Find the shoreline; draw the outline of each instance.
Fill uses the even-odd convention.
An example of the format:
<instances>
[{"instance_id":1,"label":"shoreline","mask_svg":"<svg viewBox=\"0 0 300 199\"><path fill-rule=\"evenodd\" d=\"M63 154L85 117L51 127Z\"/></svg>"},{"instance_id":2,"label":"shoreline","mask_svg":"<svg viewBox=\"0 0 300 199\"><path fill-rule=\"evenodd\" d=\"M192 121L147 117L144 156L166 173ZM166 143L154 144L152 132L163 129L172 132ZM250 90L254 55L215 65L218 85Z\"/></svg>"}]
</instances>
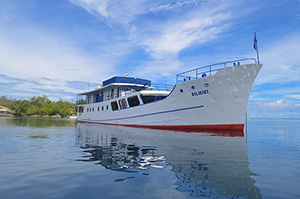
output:
<instances>
[{"instance_id":1,"label":"shoreline","mask_svg":"<svg viewBox=\"0 0 300 199\"><path fill-rule=\"evenodd\" d=\"M44 115L38 115L22 116L18 115L6 114L0 114L0 118L3 117L7 117L22 118L64 118L77 119L77 116L65 116L67 117L56 116L52 115L54 116Z\"/></svg>"}]
</instances>

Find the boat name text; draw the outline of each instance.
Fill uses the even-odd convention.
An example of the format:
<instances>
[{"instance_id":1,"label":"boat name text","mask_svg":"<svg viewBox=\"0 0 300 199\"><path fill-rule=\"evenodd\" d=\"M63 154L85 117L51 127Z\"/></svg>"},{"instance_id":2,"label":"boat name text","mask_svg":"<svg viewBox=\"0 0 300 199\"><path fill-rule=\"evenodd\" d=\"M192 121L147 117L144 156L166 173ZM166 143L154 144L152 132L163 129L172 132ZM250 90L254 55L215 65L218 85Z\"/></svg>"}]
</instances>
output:
<instances>
[{"instance_id":1,"label":"boat name text","mask_svg":"<svg viewBox=\"0 0 300 199\"><path fill-rule=\"evenodd\" d=\"M192 92L192 94L191 92L192 96L196 96L205 94L209 94L209 91L207 90L203 90L196 92Z\"/></svg>"}]
</instances>

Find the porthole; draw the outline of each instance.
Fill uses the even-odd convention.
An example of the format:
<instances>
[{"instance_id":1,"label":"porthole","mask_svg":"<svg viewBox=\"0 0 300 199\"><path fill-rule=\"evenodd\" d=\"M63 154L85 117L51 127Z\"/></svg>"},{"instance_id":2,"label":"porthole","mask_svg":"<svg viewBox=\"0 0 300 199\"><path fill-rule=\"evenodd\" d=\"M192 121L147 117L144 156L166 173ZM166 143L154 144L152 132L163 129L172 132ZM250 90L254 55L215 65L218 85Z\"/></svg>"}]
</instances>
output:
<instances>
[{"instance_id":1,"label":"porthole","mask_svg":"<svg viewBox=\"0 0 300 199\"><path fill-rule=\"evenodd\" d=\"M183 91L183 89L180 89L181 94Z\"/></svg>"},{"instance_id":2,"label":"porthole","mask_svg":"<svg viewBox=\"0 0 300 199\"><path fill-rule=\"evenodd\" d=\"M194 90L195 88L195 86L191 86L191 89Z\"/></svg>"}]
</instances>

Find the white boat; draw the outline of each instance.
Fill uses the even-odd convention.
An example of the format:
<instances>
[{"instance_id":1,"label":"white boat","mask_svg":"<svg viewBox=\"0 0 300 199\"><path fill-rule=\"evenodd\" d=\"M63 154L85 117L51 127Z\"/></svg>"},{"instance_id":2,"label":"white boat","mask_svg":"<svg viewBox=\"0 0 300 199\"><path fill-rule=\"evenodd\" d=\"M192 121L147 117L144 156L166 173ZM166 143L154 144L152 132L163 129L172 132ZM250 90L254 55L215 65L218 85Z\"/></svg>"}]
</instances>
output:
<instances>
[{"instance_id":1,"label":"white boat","mask_svg":"<svg viewBox=\"0 0 300 199\"><path fill-rule=\"evenodd\" d=\"M131 77L114 77L104 81L102 85L97 86L94 90L78 94L78 122L95 123L107 125L112 125L161 129L188 131L207 131L211 130L230 131L243 131L249 95L253 84L263 64L256 63L256 59L245 59L230 61L201 67L181 73L176 76L177 83L173 88L166 86L164 90L158 89L149 80Z\"/></svg>"}]
</instances>

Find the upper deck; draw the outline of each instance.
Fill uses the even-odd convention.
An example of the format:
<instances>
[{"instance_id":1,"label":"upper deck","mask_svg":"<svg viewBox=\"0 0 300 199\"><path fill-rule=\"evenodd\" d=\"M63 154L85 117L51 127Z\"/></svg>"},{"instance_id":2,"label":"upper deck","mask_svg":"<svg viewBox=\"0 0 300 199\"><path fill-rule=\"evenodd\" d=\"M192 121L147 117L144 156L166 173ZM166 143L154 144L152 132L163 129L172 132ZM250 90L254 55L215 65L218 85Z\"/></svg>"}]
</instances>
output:
<instances>
[{"instance_id":1,"label":"upper deck","mask_svg":"<svg viewBox=\"0 0 300 199\"><path fill-rule=\"evenodd\" d=\"M152 95L166 95L169 93L173 86L167 85L155 85L155 87L151 87L151 81L144 79L132 77L124 77L116 76L104 81L103 81L102 85L98 85L94 90L85 92L78 94L77 100L78 104L88 104L97 103L129 95L135 92L140 91L149 91L143 94ZM159 90L163 90L165 92L157 91Z\"/></svg>"}]
</instances>

